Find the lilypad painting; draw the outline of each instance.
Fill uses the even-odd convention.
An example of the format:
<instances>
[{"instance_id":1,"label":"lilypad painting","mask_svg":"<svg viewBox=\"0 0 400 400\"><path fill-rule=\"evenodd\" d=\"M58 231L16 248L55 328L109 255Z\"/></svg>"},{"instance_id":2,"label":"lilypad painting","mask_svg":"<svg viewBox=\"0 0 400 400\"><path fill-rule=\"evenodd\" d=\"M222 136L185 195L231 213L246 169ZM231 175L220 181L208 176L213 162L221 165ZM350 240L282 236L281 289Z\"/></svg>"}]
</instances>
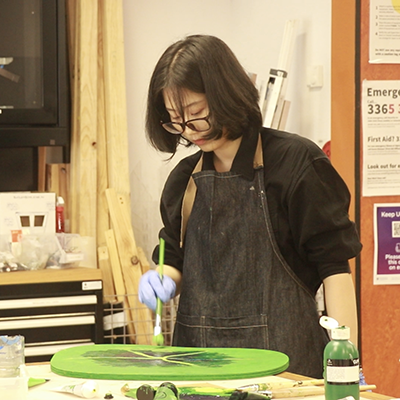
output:
<instances>
[{"instance_id":1,"label":"lilypad painting","mask_svg":"<svg viewBox=\"0 0 400 400\"><path fill-rule=\"evenodd\" d=\"M202 349L198 349L186 351L182 351L176 348L171 352L165 352L157 351L157 347L154 347L155 350L137 350L134 348L118 348L106 350L98 350L88 351L81 356L91 359L97 364L112 367L125 367L151 368L155 367L168 368L172 366L178 367L187 367L202 366L212 368L225 366L233 361L233 357L228 356L222 353L212 352L212 348L207 352Z\"/></svg>"},{"instance_id":2,"label":"lilypad painting","mask_svg":"<svg viewBox=\"0 0 400 400\"><path fill-rule=\"evenodd\" d=\"M289 361L288 357L282 353L268 350L256 349L163 347L140 345L106 344L108 345L92 345L72 347L60 351L54 355L51 361L51 368L53 372L64 376L91 379L146 380L215 380L247 378L265 376L280 373L288 367Z\"/></svg>"}]
</instances>

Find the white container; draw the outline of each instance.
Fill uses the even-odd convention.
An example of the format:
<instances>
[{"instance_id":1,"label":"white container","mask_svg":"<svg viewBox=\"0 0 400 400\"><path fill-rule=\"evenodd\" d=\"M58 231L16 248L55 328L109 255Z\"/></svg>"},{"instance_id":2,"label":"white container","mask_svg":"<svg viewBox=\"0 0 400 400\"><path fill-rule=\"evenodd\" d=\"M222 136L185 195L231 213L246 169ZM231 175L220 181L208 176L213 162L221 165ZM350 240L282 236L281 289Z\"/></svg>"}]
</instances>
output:
<instances>
[{"instance_id":1,"label":"white container","mask_svg":"<svg viewBox=\"0 0 400 400\"><path fill-rule=\"evenodd\" d=\"M2 398L10 400L26 400L28 393L28 377L25 370L24 341L24 336L4 336L0 336L0 390Z\"/></svg>"},{"instance_id":2,"label":"white container","mask_svg":"<svg viewBox=\"0 0 400 400\"><path fill-rule=\"evenodd\" d=\"M28 376L17 376L19 377L4 378L0 378L0 389L2 398L9 400L26 400L28 395Z\"/></svg>"}]
</instances>

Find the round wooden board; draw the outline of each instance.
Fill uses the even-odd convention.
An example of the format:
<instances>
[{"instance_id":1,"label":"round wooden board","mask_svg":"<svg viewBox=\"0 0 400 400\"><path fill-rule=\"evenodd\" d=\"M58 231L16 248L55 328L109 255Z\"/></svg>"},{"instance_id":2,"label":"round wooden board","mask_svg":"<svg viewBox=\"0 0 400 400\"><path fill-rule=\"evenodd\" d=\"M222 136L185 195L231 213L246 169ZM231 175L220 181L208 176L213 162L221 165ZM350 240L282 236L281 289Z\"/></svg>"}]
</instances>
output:
<instances>
[{"instance_id":1,"label":"round wooden board","mask_svg":"<svg viewBox=\"0 0 400 400\"><path fill-rule=\"evenodd\" d=\"M57 374L70 377L92 379L123 380L178 380L182 381L201 380L216 380L249 378L273 375L282 372L287 369L289 362L288 356L282 353L270 350L233 348L199 348L177 347L162 347L143 345L98 344L73 347L59 351L51 358L51 370Z\"/></svg>"}]
</instances>

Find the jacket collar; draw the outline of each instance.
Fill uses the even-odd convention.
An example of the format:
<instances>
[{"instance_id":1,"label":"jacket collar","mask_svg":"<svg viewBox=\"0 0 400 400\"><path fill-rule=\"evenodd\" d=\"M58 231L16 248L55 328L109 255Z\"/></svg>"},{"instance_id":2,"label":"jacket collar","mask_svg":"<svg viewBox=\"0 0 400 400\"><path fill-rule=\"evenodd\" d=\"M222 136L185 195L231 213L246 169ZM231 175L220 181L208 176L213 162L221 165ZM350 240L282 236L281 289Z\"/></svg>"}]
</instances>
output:
<instances>
[{"instance_id":1,"label":"jacket collar","mask_svg":"<svg viewBox=\"0 0 400 400\"><path fill-rule=\"evenodd\" d=\"M261 147L261 139L259 134L251 134L248 136L243 136L241 143L232 165L231 171L239 174L243 176L248 180L253 180L254 176L254 170L262 166L262 152L260 155ZM203 170L214 170L213 159L213 152L205 152L203 155ZM255 156L258 143L258 141L259 144L256 158Z\"/></svg>"}]
</instances>

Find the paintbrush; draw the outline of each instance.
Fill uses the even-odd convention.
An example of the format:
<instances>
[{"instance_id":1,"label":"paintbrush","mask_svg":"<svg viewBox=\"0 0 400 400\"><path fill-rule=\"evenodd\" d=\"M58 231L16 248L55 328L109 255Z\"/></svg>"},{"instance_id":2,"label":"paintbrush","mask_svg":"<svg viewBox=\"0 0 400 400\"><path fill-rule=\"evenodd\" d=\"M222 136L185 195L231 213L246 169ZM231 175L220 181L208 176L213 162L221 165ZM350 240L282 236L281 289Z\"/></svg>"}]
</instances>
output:
<instances>
[{"instance_id":1,"label":"paintbrush","mask_svg":"<svg viewBox=\"0 0 400 400\"><path fill-rule=\"evenodd\" d=\"M309 379L311 380L291 381L280 381L265 383L253 384L242 386L237 388L237 390L251 392L260 392L270 390L274 390L278 389L298 387L309 386L313 386L324 385L324 379Z\"/></svg>"},{"instance_id":2,"label":"paintbrush","mask_svg":"<svg viewBox=\"0 0 400 400\"><path fill-rule=\"evenodd\" d=\"M162 327L161 322L163 305L161 300L157 297L156 311L156 316L154 330L153 339L153 343L158 346L162 346L164 343L164 338L162 332ZM163 268L164 262L165 242L163 238L160 238L159 249L159 275L162 282L163 279Z\"/></svg>"},{"instance_id":3,"label":"paintbrush","mask_svg":"<svg viewBox=\"0 0 400 400\"><path fill-rule=\"evenodd\" d=\"M325 394L325 387L315 387L309 386L307 387L300 387L287 389L275 390L269 392L264 394L271 399L285 398L296 397L310 396L323 395ZM360 391L364 391L376 389L376 385L360 385Z\"/></svg>"},{"instance_id":4,"label":"paintbrush","mask_svg":"<svg viewBox=\"0 0 400 400\"><path fill-rule=\"evenodd\" d=\"M279 399L284 398L301 397L321 395L324 395L325 391L324 387L312 386L307 386L303 387L295 387L284 389L272 390L268 391L268 390L256 392L244 392L237 390L231 395L229 400L262 400L262 397L255 397L256 395L260 396L264 396L265 400ZM360 385L360 391L364 391L376 389L376 385Z\"/></svg>"}]
</instances>

